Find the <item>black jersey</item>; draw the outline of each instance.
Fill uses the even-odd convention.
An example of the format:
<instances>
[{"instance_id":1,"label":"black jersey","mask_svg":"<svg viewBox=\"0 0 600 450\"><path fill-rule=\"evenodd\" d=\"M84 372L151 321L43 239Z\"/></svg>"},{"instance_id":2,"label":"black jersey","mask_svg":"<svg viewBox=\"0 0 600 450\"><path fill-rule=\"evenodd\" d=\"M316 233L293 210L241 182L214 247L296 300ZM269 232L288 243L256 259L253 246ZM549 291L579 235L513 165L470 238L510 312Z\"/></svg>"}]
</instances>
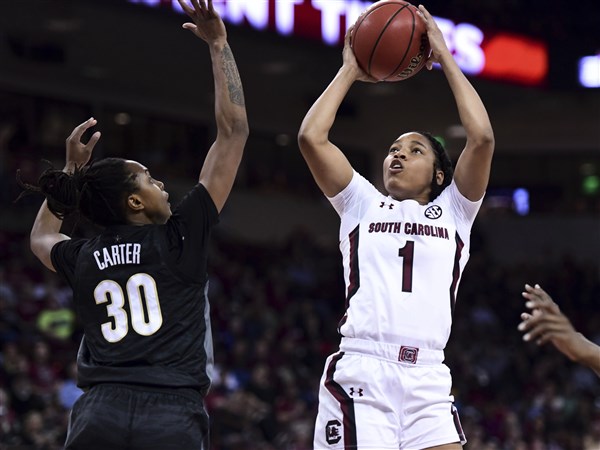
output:
<instances>
[{"instance_id":1,"label":"black jersey","mask_svg":"<svg viewBox=\"0 0 600 450\"><path fill-rule=\"evenodd\" d=\"M207 255L210 230L218 221L218 211L203 185L199 184L187 194L166 224L137 226L129 225L110 227L93 239L73 239L60 242L53 247L51 255L53 265L72 287L76 312L84 328L84 334L78 354L78 386L85 387L105 382L178 387L190 387L206 391L210 384L208 370L213 360L208 298Z\"/></svg>"}]
</instances>

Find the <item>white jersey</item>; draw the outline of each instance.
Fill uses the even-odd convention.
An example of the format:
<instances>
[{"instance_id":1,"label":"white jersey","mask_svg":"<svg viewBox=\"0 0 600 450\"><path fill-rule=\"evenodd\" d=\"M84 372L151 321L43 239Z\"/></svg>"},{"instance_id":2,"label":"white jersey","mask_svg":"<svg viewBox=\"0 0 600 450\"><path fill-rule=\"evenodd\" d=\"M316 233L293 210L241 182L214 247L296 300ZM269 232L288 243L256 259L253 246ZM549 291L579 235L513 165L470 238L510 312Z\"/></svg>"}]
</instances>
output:
<instances>
[{"instance_id":1,"label":"white jersey","mask_svg":"<svg viewBox=\"0 0 600 450\"><path fill-rule=\"evenodd\" d=\"M340 334L346 337L439 350L443 350L449 338L453 311L460 279L469 256L469 240L471 227L483 200L472 202L460 193L453 181L435 200L426 205L421 205L415 200L398 201L382 193L355 171L352 180L342 192L329 199L341 218L340 233L340 249L342 254L346 289L346 312L340 323Z\"/></svg>"}]
</instances>

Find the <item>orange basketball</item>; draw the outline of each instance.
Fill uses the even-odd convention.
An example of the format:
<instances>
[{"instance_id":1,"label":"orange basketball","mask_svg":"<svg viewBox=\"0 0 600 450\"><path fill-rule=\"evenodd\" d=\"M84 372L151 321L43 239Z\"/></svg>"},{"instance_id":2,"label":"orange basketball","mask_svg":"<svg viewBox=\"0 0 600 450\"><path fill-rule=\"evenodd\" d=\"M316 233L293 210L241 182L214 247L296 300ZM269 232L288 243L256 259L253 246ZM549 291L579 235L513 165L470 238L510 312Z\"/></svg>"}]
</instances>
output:
<instances>
[{"instance_id":1,"label":"orange basketball","mask_svg":"<svg viewBox=\"0 0 600 450\"><path fill-rule=\"evenodd\" d=\"M430 53L430 47L428 42L425 22L417 12L417 8L410 3L400 0L381 0L368 8L358 19L355 24L351 41L351 46L360 67L372 77L380 81L399 81L409 78L417 73L423 68Z\"/></svg>"}]
</instances>

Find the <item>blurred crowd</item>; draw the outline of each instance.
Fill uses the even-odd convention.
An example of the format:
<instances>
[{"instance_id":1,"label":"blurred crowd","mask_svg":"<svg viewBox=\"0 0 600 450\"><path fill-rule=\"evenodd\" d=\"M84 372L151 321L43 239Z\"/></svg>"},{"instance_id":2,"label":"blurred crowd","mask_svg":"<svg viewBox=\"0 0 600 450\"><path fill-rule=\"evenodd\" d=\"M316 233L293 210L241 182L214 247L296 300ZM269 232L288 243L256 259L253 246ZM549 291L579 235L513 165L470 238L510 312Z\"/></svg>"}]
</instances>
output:
<instances>
[{"instance_id":1,"label":"blurred crowd","mask_svg":"<svg viewBox=\"0 0 600 450\"><path fill-rule=\"evenodd\" d=\"M307 231L295 230L284 243L258 244L236 239L217 228L209 255L210 298L215 357L212 388L205 400L210 417L213 450L311 450L313 425L316 414L318 384L326 357L337 348L339 340L336 329L344 307L344 288L340 257L335 241L326 247ZM600 277L598 261L583 262L566 255L560 260L499 264L489 250L476 220L472 238L471 257L461 283L446 359L454 378L453 394L469 441L465 450L600 450L600 379L590 370L572 363L553 348L524 343L517 329L524 303L521 294L525 283L539 283L561 307L579 331L600 344ZM82 391L76 386L75 359L82 331L74 312L71 291L58 276L44 268L28 249L28 233L41 198L27 197L14 204L19 191L14 178L17 167L26 181L35 180L43 167L39 158L62 159L65 137L76 120L57 107L56 117L67 117L62 125L55 120L40 120L40 134L33 125L21 126L10 120L0 121L0 350L0 449L51 450L62 448L70 409ZM312 181L291 158L299 158L296 151L284 156L280 147L262 148L260 152L250 152L235 186L246 190L271 189L291 195L322 199ZM180 175L199 163L190 164L192 151L168 162L158 159L165 151L135 142L138 154L120 149L130 157L151 162L159 178L168 178L176 163L182 166ZM206 137L194 134L187 145L192 149L202 147ZM265 163L267 154L271 154L273 167L292 166L276 173ZM85 230L84 224L66 222L66 230ZM164 134L182 136L181 129L167 129ZM31 136L41 134L42 142L31 144ZM79 109L72 116L81 117Z\"/></svg>"},{"instance_id":2,"label":"blurred crowd","mask_svg":"<svg viewBox=\"0 0 600 450\"><path fill-rule=\"evenodd\" d=\"M205 401L212 420L212 443L214 450L307 450L311 448L313 422L315 417L318 383L326 356L337 348L336 326L343 312L343 281L337 249L318 247L307 233L298 231L283 245L273 248L232 241L230 237L217 234L211 249L209 293L215 349L214 384ZM597 306L600 290L597 267L568 260L546 266L521 265L502 267L493 263L475 229L472 256L461 285L446 361L453 373L456 402L469 441L466 450L596 450L600 448L600 381L592 371L572 363L556 350L523 343L516 327L524 304L520 294L525 283L539 283L549 291L578 329L595 341L600 342L600 317ZM25 233L0 233L2 264L0 274L0 440L7 449L61 449L70 407L81 393L75 383L75 358L81 334L73 309L70 288L31 257Z\"/></svg>"}]
</instances>

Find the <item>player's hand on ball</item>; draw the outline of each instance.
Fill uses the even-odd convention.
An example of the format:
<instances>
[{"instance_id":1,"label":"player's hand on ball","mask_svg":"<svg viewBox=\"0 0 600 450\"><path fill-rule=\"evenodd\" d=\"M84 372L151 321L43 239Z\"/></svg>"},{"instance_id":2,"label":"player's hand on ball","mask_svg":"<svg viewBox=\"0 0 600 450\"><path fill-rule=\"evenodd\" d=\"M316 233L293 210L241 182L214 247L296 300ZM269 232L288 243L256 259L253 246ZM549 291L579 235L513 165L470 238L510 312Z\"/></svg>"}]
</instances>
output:
<instances>
[{"instance_id":1,"label":"player's hand on ball","mask_svg":"<svg viewBox=\"0 0 600 450\"><path fill-rule=\"evenodd\" d=\"M443 34L432 16L423 5L419 5L418 10L419 13L426 23L428 39L431 49L431 53L426 63L427 70L432 70L434 63L440 63L444 53L449 54L449 52Z\"/></svg>"},{"instance_id":2,"label":"player's hand on ball","mask_svg":"<svg viewBox=\"0 0 600 450\"><path fill-rule=\"evenodd\" d=\"M351 46L352 38L352 34L354 30L355 25L351 25L348 29L345 36L343 52L343 65L351 69L355 75L356 80L374 83L379 82L375 78L371 77L365 72L361 69L357 61L353 50Z\"/></svg>"}]
</instances>

